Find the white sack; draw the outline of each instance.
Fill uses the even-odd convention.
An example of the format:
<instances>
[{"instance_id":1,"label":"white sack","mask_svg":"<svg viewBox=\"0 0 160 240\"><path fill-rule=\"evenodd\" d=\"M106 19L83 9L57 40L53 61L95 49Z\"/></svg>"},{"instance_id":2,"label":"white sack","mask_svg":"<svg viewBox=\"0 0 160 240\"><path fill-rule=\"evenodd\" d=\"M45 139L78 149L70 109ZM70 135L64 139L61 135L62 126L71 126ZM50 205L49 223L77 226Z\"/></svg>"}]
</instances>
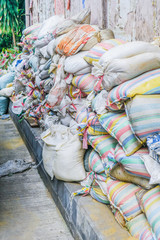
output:
<instances>
[{"instance_id":1,"label":"white sack","mask_svg":"<svg viewBox=\"0 0 160 240\"><path fill-rule=\"evenodd\" d=\"M38 69L39 62L39 58L37 56L33 55L31 55L28 62L30 67L34 70L35 73Z\"/></svg>"},{"instance_id":2,"label":"white sack","mask_svg":"<svg viewBox=\"0 0 160 240\"><path fill-rule=\"evenodd\" d=\"M72 56L66 58L65 61L64 66L64 70L68 73L76 74L75 73L86 68L89 68L91 73L91 69L90 65L82 58L86 55L86 51L82 52L80 52Z\"/></svg>"},{"instance_id":3,"label":"white sack","mask_svg":"<svg viewBox=\"0 0 160 240\"><path fill-rule=\"evenodd\" d=\"M54 51L56 47L55 43L56 41L54 38L52 41L51 40L47 46L47 52L52 58L54 54Z\"/></svg>"},{"instance_id":4,"label":"white sack","mask_svg":"<svg viewBox=\"0 0 160 240\"><path fill-rule=\"evenodd\" d=\"M39 77L43 80L49 77L50 75L48 72L48 70L43 70L39 75Z\"/></svg>"},{"instance_id":5,"label":"white sack","mask_svg":"<svg viewBox=\"0 0 160 240\"><path fill-rule=\"evenodd\" d=\"M81 71L77 71L74 75L76 76L86 74L91 73L91 68L92 70L91 66L89 66L85 68L80 70Z\"/></svg>"},{"instance_id":6,"label":"white sack","mask_svg":"<svg viewBox=\"0 0 160 240\"><path fill-rule=\"evenodd\" d=\"M0 96L9 97L11 97L14 90L14 87L7 87L9 88L4 88L0 90Z\"/></svg>"},{"instance_id":7,"label":"white sack","mask_svg":"<svg viewBox=\"0 0 160 240\"><path fill-rule=\"evenodd\" d=\"M146 168L151 177L149 183L150 184L160 184L160 164L158 162L148 155L141 155L141 158L144 162Z\"/></svg>"},{"instance_id":8,"label":"white sack","mask_svg":"<svg viewBox=\"0 0 160 240\"><path fill-rule=\"evenodd\" d=\"M49 175L53 178L54 174L57 179L65 181L79 181L83 180L86 176L86 175L83 164L84 149L82 149L82 144L80 140L78 135L72 135L69 128L62 125L54 125L49 129L42 134L41 137L45 144L44 143L43 154L42 152L43 158L44 166Z\"/></svg>"},{"instance_id":9,"label":"white sack","mask_svg":"<svg viewBox=\"0 0 160 240\"><path fill-rule=\"evenodd\" d=\"M160 68L160 51L158 52L150 52L139 54L135 56L127 58L118 59L114 59L110 61L109 60L104 72L103 83L103 85L106 90L111 90L114 86L119 85L124 82L130 80L135 77L140 75L141 74L154 69Z\"/></svg>"},{"instance_id":10,"label":"white sack","mask_svg":"<svg viewBox=\"0 0 160 240\"><path fill-rule=\"evenodd\" d=\"M92 110L98 114L103 114L107 113L106 105L107 95L108 97L108 92L106 90L102 90L98 95L97 93L97 96L93 99L91 104Z\"/></svg>"},{"instance_id":11,"label":"white sack","mask_svg":"<svg viewBox=\"0 0 160 240\"><path fill-rule=\"evenodd\" d=\"M71 126L70 125L70 123L72 119L72 118L67 112L66 116L61 118L60 120L61 124L67 127Z\"/></svg>"},{"instance_id":12,"label":"white sack","mask_svg":"<svg viewBox=\"0 0 160 240\"><path fill-rule=\"evenodd\" d=\"M40 52L44 58L49 59L50 57L50 56L47 52L47 46L43 46L45 47L40 48Z\"/></svg>"},{"instance_id":13,"label":"white sack","mask_svg":"<svg viewBox=\"0 0 160 240\"><path fill-rule=\"evenodd\" d=\"M45 36L46 34L53 33L53 31L55 31L57 24L61 23L64 19L63 17L58 15L54 15L43 22L38 34L38 37L39 39Z\"/></svg>"},{"instance_id":14,"label":"white sack","mask_svg":"<svg viewBox=\"0 0 160 240\"><path fill-rule=\"evenodd\" d=\"M44 58L41 58L40 61L40 65L45 65L45 64L48 60Z\"/></svg>"},{"instance_id":15,"label":"white sack","mask_svg":"<svg viewBox=\"0 0 160 240\"><path fill-rule=\"evenodd\" d=\"M109 62L110 61L114 59L128 58L139 54L150 52L160 52L160 48L157 46L151 44L151 43L140 41L132 41L134 42L129 42L115 47L111 49L104 54L102 56L99 61L99 63L94 63L94 66L92 70L92 74L98 77L103 75Z\"/></svg>"}]
</instances>

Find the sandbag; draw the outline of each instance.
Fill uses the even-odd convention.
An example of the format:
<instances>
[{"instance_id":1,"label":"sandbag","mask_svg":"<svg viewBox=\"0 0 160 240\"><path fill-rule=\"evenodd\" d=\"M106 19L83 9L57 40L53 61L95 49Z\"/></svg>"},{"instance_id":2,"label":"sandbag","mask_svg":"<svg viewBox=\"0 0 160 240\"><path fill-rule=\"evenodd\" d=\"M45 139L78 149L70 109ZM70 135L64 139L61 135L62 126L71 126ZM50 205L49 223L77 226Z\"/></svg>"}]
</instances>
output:
<instances>
[{"instance_id":1,"label":"sandbag","mask_svg":"<svg viewBox=\"0 0 160 240\"><path fill-rule=\"evenodd\" d=\"M84 150L82 149L82 145L80 140L79 139L78 135L72 135L69 128L62 125L55 125L50 129L49 129L42 134L41 137L45 144L45 147L50 148L49 152L48 149L44 148L43 151L43 158L44 166L46 170L50 175L52 177L55 175L56 178L60 180L67 181L79 181L83 180L86 176L85 170L84 169L83 162Z\"/></svg>"},{"instance_id":2,"label":"sandbag","mask_svg":"<svg viewBox=\"0 0 160 240\"><path fill-rule=\"evenodd\" d=\"M57 40L54 39L50 41L47 46L47 53L52 57L53 57L55 48L56 47L55 42Z\"/></svg>"},{"instance_id":3,"label":"sandbag","mask_svg":"<svg viewBox=\"0 0 160 240\"><path fill-rule=\"evenodd\" d=\"M1 77L0 78L0 89L1 89L5 88L7 84L13 82L15 75L15 73L14 72L10 72L6 74Z\"/></svg>"},{"instance_id":4,"label":"sandbag","mask_svg":"<svg viewBox=\"0 0 160 240\"><path fill-rule=\"evenodd\" d=\"M137 239L142 240L155 240L155 239L152 233L151 228L144 213L142 213L140 214L130 221L126 222L126 226L131 235Z\"/></svg>"},{"instance_id":5,"label":"sandbag","mask_svg":"<svg viewBox=\"0 0 160 240\"><path fill-rule=\"evenodd\" d=\"M90 192L91 197L97 201L102 203L105 204L109 205L109 201L107 197L102 191L99 185L98 184L94 184L94 182L91 187Z\"/></svg>"},{"instance_id":6,"label":"sandbag","mask_svg":"<svg viewBox=\"0 0 160 240\"><path fill-rule=\"evenodd\" d=\"M89 135L87 136L88 142L94 149L94 150L98 152L100 156L106 165L106 170L105 168L106 172L108 168L107 163L108 165L108 156L109 154L114 152L115 147L117 143L117 142L113 137L108 134L103 135L95 136Z\"/></svg>"},{"instance_id":7,"label":"sandbag","mask_svg":"<svg viewBox=\"0 0 160 240\"><path fill-rule=\"evenodd\" d=\"M32 25L28 27L23 30L22 34L25 35L25 36L33 33L39 31L40 28L42 24L41 23L37 23L37 24Z\"/></svg>"},{"instance_id":8,"label":"sandbag","mask_svg":"<svg viewBox=\"0 0 160 240\"><path fill-rule=\"evenodd\" d=\"M52 59L50 59L45 63L44 68L44 70L49 70L50 66L52 62Z\"/></svg>"},{"instance_id":9,"label":"sandbag","mask_svg":"<svg viewBox=\"0 0 160 240\"><path fill-rule=\"evenodd\" d=\"M45 47L40 48L40 52L45 59L49 59L50 57L50 55L48 55L47 50L47 46L43 46Z\"/></svg>"},{"instance_id":10,"label":"sandbag","mask_svg":"<svg viewBox=\"0 0 160 240\"><path fill-rule=\"evenodd\" d=\"M102 30L101 30L95 34L94 35L91 39L89 39L87 43L86 43L82 49L82 51L86 51L89 50L95 46L96 44L101 42L102 41L110 39L114 39L114 35L112 31L109 29L104 29Z\"/></svg>"},{"instance_id":11,"label":"sandbag","mask_svg":"<svg viewBox=\"0 0 160 240\"><path fill-rule=\"evenodd\" d=\"M48 70L43 70L39 75L39 76L41 79L42 80L43 80L49 77L50 75L48 72Z\"/></svg>"},{"instance_id":12,"label":"sandbag","mask_svg":"<svg viewBox=\"0 0 160 240\"><path fill-rule=\"evenodd\" d=\"M4 88L0 90L0 96L9 97L11 97L14 90L14 87L6 87L8 88Z\"/></svg>"},{"instance_id":13,"label":"sandbag","mask_svg":"<svg viewBox=\"0 0 160 240\"><path fill-rule=\"evenodd\" d=\"M6 97L0 96L0 115L6 114L8 109L9 99Z\"/></svg>"},{"instance_id":14,"label":"sandbag","mask_svg":"<svg viewBox=\"0 0 160 240\"><path fill-rule=\"evenodd\" d=\"M116 46L119 45L126 43L125 41L118 39L108 39L110 40L105 40L99 43L98 43L92 48L88 51L84 57L84 58L88 63L92 65L93 63L94 62L98 62L99 60L102 56L107 51Z\"/></svg>"},{"instance_id":15,"label":"sandbag","mask_svg":"<svg viewBox=\"0 0 160 240\"><path fill-rule=\"evenodd\" d=\"M102 41L101 40L100 31L97 31L87 42L82 48L81 50L84 51L88 51L89 50L98 43Z\"/></svg>"},{"instance_id":16,"label":"sandbag","mask_svg":"<svg viewBox=\"0 0 160 240\"><path fill-rule=\"evenodd\" d=\"M37 56L33 55L31 55L28 62L29 66L35 71L33 72L37 72L39 63L39 58Z\"/></svg>"},{"instance_id":17,"label":"sandbag","mask_svg":"<svg viewBox=\"0 0 160 240\"><path fill-rule=\"evenodd\" d=\"M135 56L127 58L117 59L110 60L106 65L105 69L102 83L105 89L108 90L112 89L113 87L131 79L145 72L155 69L160 68L160 52L148 52L150 53L145 53L139 54Z\"/></svg>"},{"instance_id":18,"label":"sandbag","mask_svg":"<svg viewBox=\"0 0 160 240\"><path fill-rule=\"evenodd\" d=\"M96 97L92 100L91 104L92 110L98 114L103 114L107 113L107 109L105 108L106 104L106 100L108 95L108 92L106 90L102 90L99 94L96 95L98 96L94 96Z\"/></svg>"},{"instance_id":19,"label":"sandbag","mask_svg":"<svg viewBox=\"0 0 160 240\"><path fill-rule=\"evenodd\" d=\"M55 32L55 36L59 36L68 32L74 28L77 24L90 24L90 20L91 12L89 9L85 9L79 13L71 18L72 19L66 19L61 23L58 24Z\"/></svg>"},{"instance_id":20,"label":"sandbag","mask_svg":"<svg viewBox=\"0 0 160 240\"><path fill-rule=\"evenodd\" d=\"M108 95L106 104L106 108L112 111L117 111L124 109L124 102L127 100L132 98L136 95L144 95L159 94L160 92L160 83L159 85L160 77L160 68L155 70L154 70L144 73L141 75L132 79L132 80L125 82L115 87L110 91Z\"/></svg>"},{"instance_id":21,"label":"sandbag","mask_svg":"<svg viewBox=\"0 0 160 240\"><path fill-rule=\"evenodd\" d=\"M47 101L51 107L53 107L60 104L67 90L67 84L65 80L64 67L65 56L64 56L60 58L58 65L59 66L56 73L55 79L55 83L53 87L51 89L48 96Z\"/></svg>"},{"instance_id":22,"label":"sandbag","mask_svg":"<svg viewBox=\"0 0 160 240\"><path fill-rule=\"evenodd\" d=\"M61 23L64 19L63 17L58 15L55 15L47 19L43 22L38 34L38 38L40 39L46 35L46 34L53 33L55 31L57 24Z\"/></svg>"},{"instance_id":23,"label":"sandbag","mask_svg":"<svg viewBox=\"0 0 160 240\"><path fill-rule=\"evenodd\" d=\"M91 67L89 66L76 72L74 75L78 76L79 75L86 74L91 72Z\"/></svg>"},{"instance_id":24,"label":"sandbag","mask_svg":"<svg viewBox=\"0 0 160 240\"><path fill-rule=\"evenodd\" d=\"M125 112L108 112L108 113L100 115L98 117L100 123L107 132L118 141L120 145L121 145L127 156L129 156L136 152L142 145L142 143L136 136L132 130L132 128Z\"/></svg>"},{"instance_id":25,"label":"sandbag","mask_svg":"<svg viewBox=\"0 0 160 240\"><path fill-rule=\"evenodd\" d=\"M86 93L84 94L88 95L94 90L94 86L97 80L97 78L89 73L90 74L86 74L75 76L73 77L72 82L73 86L74 86L81 90L81 92Z\"/></svg>"},{"instance_id":26,"label":"sandbag","mask_svg":"<svg viewBox=\"0 0 160 240\"><path fill-rule=\"evenodd\" d=\"M40 60L40 66L43 65L43 67L48 60L42 57Z\"/></svg>"},{"instance_id":27,"label":"sandbag","mask_svg":"<svg viewBox=\"0 0 160 240\"><path fill-rule=\"evenodd\" d=\"M69 127L70 125L70 121L71 123L72 117L68 114L66 114L66 116L61 118L60 121L62 125Z\"/></svg>"},{"instance_id":28,"label":"sandbag","mask_svg":"<svg viewBox=\"0 0 160 240\"><path fill-rule=\"evenodd\" d=\"M149 223L152 229L152 230L156 237L156 239L160 239L160 227L159 229L160 223L160 213L159 209L160 203L160 187L159 185L145 193L143 197L142 198L142 207Z\"/></svg>"},{"instance_id":29,"label":"sandbag","mask_svg":"<svg viewBox=\"0 0 160 240\"><path fill-rule=\"evenodd\" d=\"M144 163L142 159L141 160L141 156L146 155L148 155L148 149L143 147L144 148L141 148L133 154L131 156L127 156L122 148L118 143L117 146L116 146L113 159L111 159L112 163L114 160L114 159L119 163L123 165L123 166L127 172L128 173L134 176L142 178L150 179L151 176L150 175L146 168Z\"/></svg>"},{"instance_id":30,"label":"sandbag","mask_svg":"<svg viewBox=\"0 0 160 240\"><path fill-rule=\"evenodd\" d=\"M146 142L147 137L158 132L160 132L160 95L137 95L132 99L127 101L125 106L127 115L130 123L135 133L142 142Z\"/></svg>"},{"instance_id":31,"label":"sandbag","mask_svg":"<svg viewBox=\"0 0 160 240\"><path fill-rule=\"evenodd\" d=\"M89 72L86 73L92 72L91 71L91 67L90 66L83 58L86 54L85 50L84 52L80 52L75 55L71 56L66 58L64 65L64 69L66 72L74 74L79 71L84 69L87 68L89 69Z\"/></svg>"},{"instance_id":32,"label":"sandbag","mask_svg":"<svg viewBox=\"0 0 160 240\"><path fill-rule=\"evenodd\" d=\"M78 99L86 97L86 94L82 92L80 92L82 91L71 84L69 85L68 86L68 90L67 94L71 99L75 99L80 98Z\"/></svg>"},{"instance_id":33,"label":"sandbag","mask_svg":"<svg viewBox=\"0 0 160 240\"><path fill-rule=\"evenodd\" d=\"M149 189L150 189L154 186L150 184L148 179L143 178L134 176L128 173L125 170L122 165L118 164L114 166L110 172L110 177L116 180L119 180L125 182L129 182L140 186L148 190Z\"/></svg>"},{"instance_id":34,"label":"sandbag","mask_svg":"<svg viewBox=\"0 0 160 240\"><path fill-rule=\"evenodd\" d=\"M101 42L102 41L109 40L110 39L114 39L115 37L113 31L110 29L104 29L100 31Z\"/></svg>"},{"instance_id":35,"label":"sandbag","mask_svg":"<svg viewBox=\"0 0 160 240\"><path fill-rule=\"evenodd\" d=\"M61 55L70 56L77 53L77 52L81 50L81 49L87 42L96 32L99 29L95 26L87 25L88 24L84 25L83 25L75 27L73 30L69 31L66 35L59 43L56 48L56 52L60 54Z\"/></svg>"},{"instance_id":36,"label":"sandbag","mask_svg":"<svg viewBox=\"0 0 160 240\"><path fill-rule=\"evenodd\" d=\"M148 42L140 41L132 41L134 42L129 42L125 44L117 46L109 50L111 51L107 52L100 58L99 63L101 66L106 67L106 64L107 66L109 60L125 58L127 58L140 54L150 52L159 52L160 54L160 49L159 47L152 44Z\"/></svg>"},{"instance_id":37,"label":"sandbag","mask_svg":"<svg viewBox=\"0 0 160 240\"><path fill-rule=\"evenodd\" d=\"M146 168L151 177L150 176L150 180L149 183L152 184L160 184L160 164L157 162L150 156L146 154L142 154L144 155L141 155L141 158L144 162Z\"/></svg>"},{"instance_id":38,"label":"sandbag","mask_svg":"<svg viewBox=\"0 0 160 240\"><path fill-rule=\"evenodd\" d=\"M125 219L125 220L129 221L131 220L142 212L138 201L136 197L136 193L143 189L133 184L120 181L116 180L112 180L111 178L107 178L107 180L106 182L102 182L101 185L103 189L103 191L107 196L111 204L112 205L121 212L121 213Z\"/></svg>"},{"instance_id":39,"label":"sandbag","mask_svg":"<svg viewBox=\"0 0 160 240\"><path fill-rule=\"evenodd\" d=\"M98 63L94 63L94 68L93 66L92 72L95 76L99 77L104 75L109 62L114 59L130 58L139 54L151 52L159 52L160 54L160 48L157 46L151 44L151 43L139 41L134 41L121 45L117 46L111 49L110 50L110 51L105 53L100 59Z\"/></svg>"}]
</instances>

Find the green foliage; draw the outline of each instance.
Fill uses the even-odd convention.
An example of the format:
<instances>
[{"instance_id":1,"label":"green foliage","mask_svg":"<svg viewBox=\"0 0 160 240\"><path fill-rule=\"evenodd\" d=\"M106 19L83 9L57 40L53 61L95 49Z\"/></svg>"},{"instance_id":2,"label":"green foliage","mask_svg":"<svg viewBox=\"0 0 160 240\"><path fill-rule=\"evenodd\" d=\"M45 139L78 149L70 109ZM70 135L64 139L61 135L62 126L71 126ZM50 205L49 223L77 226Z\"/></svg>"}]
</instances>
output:
<instances>
[{"instance_id":1,"label":"green foliage","mask_svg":"<svg viewBox=\"0 0 160 240\"><path fill-rule=\"evenodd\" d=\"M15 30L16 30L15 34L16 42L20 42L21 37L22 35L22 31L25 27L25 1L23 0L18 0L18 5L17 4L17 0L0 0L0 9L1 15L3 10L1 7L3 5L4 7L4 2L8 3L8 2L16 4L16 6L18 6L18 10L16 23L18 20L18 25L17 25ZM1 52L3 48L9 48L13 47L12 41L12 33L10 32L2 31L2 33L0 35L0 52ZM17 7L16 9L17 12ZM7 11L6 9L5 12ZM11 6L10 4L9 6ZM1 20L0 22L1 24ZM1 25L0 27L1 29ZM9 7L8 8L9 10Z\"/></svg>"},{"instance_id":2,"label":"green foliage","mask_svg":"<svg viewBox=\"0 0 160 240\"><path fill-rule=\"evenodd\" d=\"M4 49L6 48L2 49L1 55L0 53L0 69L2 70L6 70L8 69L8 65L9 65L14 61L16 57L19 52L19 48L15 47L17 48Z\"/></svg>"},{"instance_id":3,"label":"green foliage","mask_svg":"<svg viewBox=\"0 0 160 240\"><path fill-rule=\"evenodd\" d=\"M13 30L16 32L18 31L18 1L16 0L0 0L0 19L1 19L0 23L0 27L2 32L9 33Z\"/></svg>"}]
</instances>

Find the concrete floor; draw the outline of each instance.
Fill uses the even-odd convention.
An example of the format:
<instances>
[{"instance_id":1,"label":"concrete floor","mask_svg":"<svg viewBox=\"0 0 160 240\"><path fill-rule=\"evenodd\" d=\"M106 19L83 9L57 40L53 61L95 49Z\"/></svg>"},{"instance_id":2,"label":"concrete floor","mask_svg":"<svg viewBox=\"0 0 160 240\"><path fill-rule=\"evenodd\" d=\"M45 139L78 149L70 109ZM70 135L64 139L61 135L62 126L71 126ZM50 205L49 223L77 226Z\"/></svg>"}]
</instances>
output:
<instances>
[{"instance_id":1,"label":"concrete floor","mask_svg":"<svg viewBox=\"0 0 160 240\"><path fill-rule=\"evenodd\" d=\"M32 169L24 172L0 178L0 240L72 240L73 238L70 233L60 213L47 190L44 185L36 169ZM31 157L13 123L11 120L0 120L0 164L10 160L16 159L20 159L31 160Z\"/></svg>"}]
</instances>

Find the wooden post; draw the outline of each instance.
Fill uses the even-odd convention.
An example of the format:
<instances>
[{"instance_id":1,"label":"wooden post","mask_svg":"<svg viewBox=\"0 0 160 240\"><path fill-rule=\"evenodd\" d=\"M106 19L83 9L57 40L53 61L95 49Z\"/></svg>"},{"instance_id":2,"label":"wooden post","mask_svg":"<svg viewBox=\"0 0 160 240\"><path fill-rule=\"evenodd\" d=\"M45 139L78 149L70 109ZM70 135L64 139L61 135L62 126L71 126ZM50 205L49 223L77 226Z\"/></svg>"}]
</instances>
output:
<instances>
[{"instance_id":1,"label":"wooden post","mask_svg":"<svg viewBox=\"0 0 160 240\"><path fill-rule=\"evenodd\" d=\"M25 0L25 22L26 28L30 26L30 15L29 10L30 4L30 0Z\"/></svg>"}]
</instances>

